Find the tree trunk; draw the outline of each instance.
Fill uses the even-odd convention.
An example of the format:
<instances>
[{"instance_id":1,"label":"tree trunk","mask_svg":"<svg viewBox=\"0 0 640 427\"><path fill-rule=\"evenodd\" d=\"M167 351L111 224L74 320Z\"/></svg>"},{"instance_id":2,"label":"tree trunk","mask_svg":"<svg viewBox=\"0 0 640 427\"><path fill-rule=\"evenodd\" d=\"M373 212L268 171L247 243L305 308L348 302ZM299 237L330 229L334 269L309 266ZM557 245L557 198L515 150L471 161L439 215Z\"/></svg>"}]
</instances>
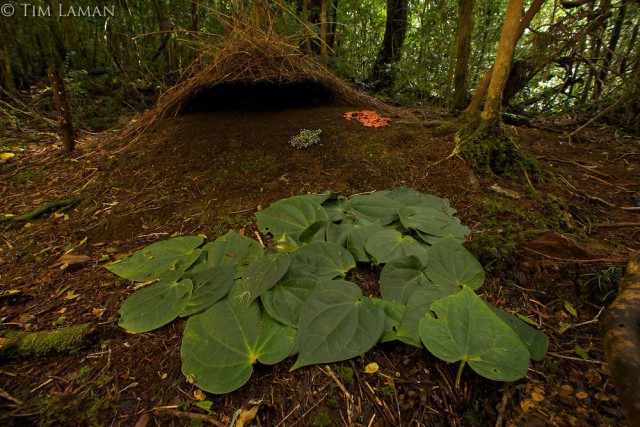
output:
<instances>
[{"instance_id":1,"label":"tree trunk","mask_svg":"<svg viewBox=\"0 0 640 427\"><path fill-rule=\"evenodd\" d=\"M334 47L337 31L337 20L338 0L335 0L332 2L331 13L330 30L328 42L329 49L334 49Z\"/></svg>"},{"instance_id":2,"label":"tree trunk","mask_svg":"<svg viewBox=\"0 0 640 427\"><path fill-rule=\"evenodd\" d=\"M471 35L473 27L473 12L474 0L458 0L458 15L456 49L456 59L454 79L454 89L455 93L452 108L456 111L462 110L468 105L469 74L469 61L471 46Z\"/></svg>"},{"instance_id":3,"label":"tree trunk","mask_svg":"<svg viewBox=\"0 0 640 427\"><path fill-rule=\"evenodd\" d=\"M321 61L322 65L326 68L328 64L327 61L327 0L322 0L321 4L320 17L320 51Z\"/></svg>"},{"instance_id":4,"label":"tree trunk","mask_svg":"<svg viewBox=\"0 0 640 427\"><path fill-rule=\"evenodd\" d=\"M464 113L470 115L474 115L478 113L484 97L488 89L493 76L494 64L487 72L480 81L477 89L473 96L469 106L465 109ZM532 20L539 11L545 0L533 0L529 8L520 21L518 27L516 35L517 36L516 41L520 39L524 32L529 26Z\"/></svg>"},{"instance_id":5,"label":"tree trunk","mask_svg":"<svg viewBox=\"0 0 640 427\"><path fill-rule=\"evenodd\" d=\"M503 91L507 81L517 42L522 33L519 31L521 19L523 15L524 0L509 0L507 6L505 19L498 47L497 55L494 64L492 76L487 92L487 99L481 117L484 122L500 120Z\"/></svg>"},{"instance_id":6,"label":"tree trunk","mask_svg":"<svg viewBox=\"0 0 640 427\"><path fill-rule=\"evenodd\" d=\"M391 87L395 81L395 73L391 67L400 60L402 48L407 31L408 7L408 0L387 0L387 14L385 32L382 47L379 52L373 67L369 82L373 84L375 91L379 91L385 88Z\"/></svg>"},{"instance_id":7,"label":"tree trunk","mask_svg":"<svg viewBox=\"0 0 640 427\"><path fill-rule=\"evenodd\" d=\"M198 32L198 4L196 0L190 0L190 31L195 33Z\"/></svg>"},{"instance_id":8,"label":"tree trunk","mask_svg":"<svg viewBox=\"0 0 640 427\"><path fill-rule=\"evenodd\" d=\"M70 108L64 87L64 84L57 71L55 65L51 64L48 69L48 74L53 93L54 102L58 113L64 151L69 152L73 151L75 147L75 142L73 132L73 128Z\"/></svg>"}]
</instances>

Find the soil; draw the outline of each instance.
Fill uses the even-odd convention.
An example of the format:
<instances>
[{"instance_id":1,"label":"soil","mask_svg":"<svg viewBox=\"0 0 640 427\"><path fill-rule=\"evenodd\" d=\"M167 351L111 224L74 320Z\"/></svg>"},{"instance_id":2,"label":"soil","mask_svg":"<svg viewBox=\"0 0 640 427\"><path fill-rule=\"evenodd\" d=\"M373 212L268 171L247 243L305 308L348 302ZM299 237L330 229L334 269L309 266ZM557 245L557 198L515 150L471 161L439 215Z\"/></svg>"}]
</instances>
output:
<instances>
[{"instance_id":1,"label":"soil","mask_svg":"<svg viewBox=\"0 0 640 427\"><path fill-rule=\"evenodd\" d=\"M434 111L400 111L388 127L368 128L342 117L349 107L315 107L297 109L199 112L169 120L135 140L121 141L108 134L81 136L77 150L67 157L47 139L25 143L26 134L41 136L34 129L13 135L10 144L20 154L1 165L0 214L22 215L49 201L78 198L82 201L73 209L26 222L0 222L0 328L32 332L94 321L99 332L77 353L23 360L4 360L0 366L0 419L4 425L229 425L239 413L246 425L276 426L307 425L417 426L492 425L618 426L626 424L603 356L599 320L631 251L638 250L638 211L619 208L635 206L640 191L638 138L603 128L587 131L579 142L566 140L551 119L539 119L530 127L507 127L518 144L538 157L543 173L542 182L478 176L461 158L447 158L454 145L453 134L440 135L425 123L441 117ZM253 237L257 231L253 213L281 198L331 189L348 195L404 186L449 199L465 224L475 231L468 245L488 271L483 298L536 322L550 337L549 355L541 362L533 363L526 378L507 384L482 379L470 370L464 372L460 390L453 387L457 365L437 361L425 351L400 344L382 344L356 360L290 371L292 359L273 366L257 366L247 385L227 395L207 395L188 383L180 371L180 341L185 323L182 319L150 333L130 335L117 327L117 310L133 287L103 268L107 262L174 234L205 234L210 241L232 229ZM322 129L321 143L301 151L287 142L302 129ZM365 265L352 280L375 292L378 270ZM66 253L89 256L89 260L67 263L58 260ZM372 361L381 366L375 375L363 370ZM201 399L213 402L209 410L196 406Z\"/></svg>"}]
</instances>

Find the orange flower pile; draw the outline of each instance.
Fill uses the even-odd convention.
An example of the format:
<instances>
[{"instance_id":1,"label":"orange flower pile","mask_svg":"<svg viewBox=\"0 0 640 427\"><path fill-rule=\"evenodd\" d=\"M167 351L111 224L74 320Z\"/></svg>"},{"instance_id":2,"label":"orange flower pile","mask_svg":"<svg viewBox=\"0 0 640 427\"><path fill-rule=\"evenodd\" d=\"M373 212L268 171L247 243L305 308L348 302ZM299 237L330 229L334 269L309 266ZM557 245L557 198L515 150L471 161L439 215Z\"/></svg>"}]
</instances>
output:
<instances>
[{"instance_id":1,"label":"orange flower pile","mask_svg":"<svg viewBox=\"0 0 640 427\"><path fill-rule=\"evenodd\" d=\"M362 123L366 127L378 127L389 126L391 119L389 118L382 117L374 111L368 110L364 110L362 111L354 111L345 113L344 116L348 121L354 119Z\"/></svg>"}]
</instances>

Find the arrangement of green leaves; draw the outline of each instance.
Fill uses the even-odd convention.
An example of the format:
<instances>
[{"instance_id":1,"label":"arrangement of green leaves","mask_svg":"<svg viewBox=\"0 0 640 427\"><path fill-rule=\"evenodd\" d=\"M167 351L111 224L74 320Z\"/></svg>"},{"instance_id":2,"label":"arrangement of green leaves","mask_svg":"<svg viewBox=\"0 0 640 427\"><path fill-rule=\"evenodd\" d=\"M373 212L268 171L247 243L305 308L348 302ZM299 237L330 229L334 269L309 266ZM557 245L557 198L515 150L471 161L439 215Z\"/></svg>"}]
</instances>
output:
<instances>
[{"instance_id":1,"label":"arrangement of green leaves","mask_svg":"<svg viewBox=\"0 0 640 427\"><path fill-rule=\"evenodd\" d=\"M181 348L182 370L190 382L211 393L226 393L241 387L251 376L254 363L275 364L292 355L297 357L292 370L309 365L346 360L361 355L380 342L399 341L425 349L446 362L460 361L457 384L464 366L468 364L477 373L492 380L514 381L526 375L530 359L541 360L547 352L548 338L516 316L485 303L475 292L484 282L484 268L461 244L470 230L460 224L447 200L405 188L347 197L328 191L322 194L297 196L281 200L256 214L259 231L272 237L266 249L253 239L231 232L205 245L202 236L184 236L158 242L106 267L120 276L138 282L158 281L134 292L121 306L119 325L130 332L141 333L156 329L179 317L188 317ZM372 263L380 267L380 299L363 295L359 286L345 279L358 263Z\"/></svg>"}]
</instances>

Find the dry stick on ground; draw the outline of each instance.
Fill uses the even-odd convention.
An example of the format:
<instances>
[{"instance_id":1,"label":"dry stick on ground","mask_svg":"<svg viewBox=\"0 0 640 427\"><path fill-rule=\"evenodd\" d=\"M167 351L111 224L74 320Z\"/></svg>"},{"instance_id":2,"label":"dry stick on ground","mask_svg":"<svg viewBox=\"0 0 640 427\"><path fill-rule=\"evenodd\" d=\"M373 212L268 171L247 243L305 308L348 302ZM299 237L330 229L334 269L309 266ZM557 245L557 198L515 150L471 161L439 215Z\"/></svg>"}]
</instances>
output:
<instances>
[{"instance_id":1,"label":"dry stick on ground","mask_svg":"<svg viewBox=\"0 0 640 427\"><path fill-rule=\"evenodd\" d=\"M225 427L225 424L212 417L208 415L203 414L180 411L169 408L161 407L153 409L154 413L161 415L170 416L187 420L204 422L213 425L217 427Z\"/></svg>"},{"instance_id":2,"label":"dry stick on ground","mask_svg":"<svg viewBox=\"0 0 640 427\"><path fill-rule=\"evenodd\" d=\"M568 133L567 138L571 138L585 129L610 112L614 110L627 98L623 96L614 103L602 111L583 125L569 134Z\"/></svg>"},{"instance_id":3,"label":"dry stick on ground","mask_svg":"<svg viewBox=\"0 0 640 427\"><path fill-rule=\"evenodd\" d=\"M571 263L581 263L604 262L608 262L623 263L629 260L618 258L608 258L586 259L567 259L554 257L537 251L526 247L523 247L525 250L552 260L557 261Z\"/></svg>"}]
</instances>

